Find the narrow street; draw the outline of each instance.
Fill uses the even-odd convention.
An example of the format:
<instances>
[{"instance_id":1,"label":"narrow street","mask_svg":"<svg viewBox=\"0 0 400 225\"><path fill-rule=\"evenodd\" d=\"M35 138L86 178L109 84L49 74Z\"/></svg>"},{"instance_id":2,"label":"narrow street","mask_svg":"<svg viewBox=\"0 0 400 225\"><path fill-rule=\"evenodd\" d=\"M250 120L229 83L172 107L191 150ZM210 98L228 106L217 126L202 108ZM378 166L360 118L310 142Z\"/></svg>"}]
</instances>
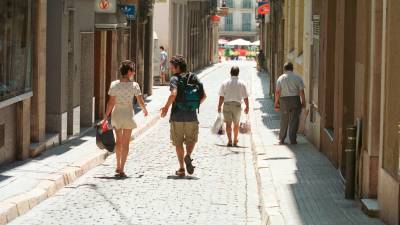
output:
<instances>
[{"instance_id":1,"label":"narrow street","mask_svg":"<svg viewBox=\"0 0 400 225\"><path fill-rule=\"evenodd\" d=\"M10 224L111 224L169 224L173 225L184 224L197 224L201 225L210 224L218 225L223 224L260 224L256 184L252 162L250 136L242 136L239 143L241 148L229 149L225 147L226 141L225 136L216 136L211 134L210 128L216 116L216 111L218 96L218 89L221 82L229 77L229 70L234 63L240 66L240 77L250 84L251 76L256 75L255 62L228 62L223 64L218 64L207 74L200 74L204 83L208 98L199 110L200 128L199 142L195 149L193 156L196 169L194 175L185 179L178 179L172 175L178 166L174 150L170 143L168 119L162 119L151 129L131 143L131 150L126 167L129 178L121 180L114 178L114 155L110 156L104 163L83 176L74 183L62 189L52 197L40 204L24 215L14 220ZM154 101L148 104L161 104Z\"/></svg>"}]
</instances>

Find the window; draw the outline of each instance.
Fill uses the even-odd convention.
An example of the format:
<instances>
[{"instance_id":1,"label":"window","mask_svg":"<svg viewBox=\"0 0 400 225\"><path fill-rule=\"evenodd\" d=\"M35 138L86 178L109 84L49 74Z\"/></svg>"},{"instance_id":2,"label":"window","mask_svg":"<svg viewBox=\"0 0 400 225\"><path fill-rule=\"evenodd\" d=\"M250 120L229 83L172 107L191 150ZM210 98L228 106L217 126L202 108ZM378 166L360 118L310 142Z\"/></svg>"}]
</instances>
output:
<instances>
[{"instance_id":1,"label":"window","mask_svg":"<svg viewBox=\"0 0 400 225\"><path fill-rule=\"evenodd\" d=\"M31 91L31 81L32 77L31 66L32 37L31 26L31 0L2 0L0 3L0 101L8 99L30 91Z\"/></svg>"},{"instance_id":2,"label":"window","mask_svg":"<svg viewBox=\"0 0 400 225\"><path fill-rule=\"evenodd\" d=\"M226 0L226 6L230 8L234 8L234 0Z\"/></svg>"},{"instance_id":3,"label":"window","mask_svg":"<svg viewBox=\"0 0 400 225\"><path fill-rule=\"evenodd\" d=\"M234 14L230 13L226 16L225 21L225 30L228 31L233 31L233 15Z\"/></svg>"},{"instance_id":4,"label":"window","mask_svg":"<svg viewBox=\"0 0 400 225\"><path fill-rule=\"evenodd\" d=\"M252 2L252 0L243 0L242 4L242 8L252 8L253 7Z\"/></svg>"},{"instance_id":5,"label":"window","mask_svg":"<svg viewBox=\"0 0 400 225\"><path fill-rule=\"evenodd\" d=\"M242 16L242 31L251 31L251 20L252 18L251 13L243 13Z\"/></svg>"}]
</instances>

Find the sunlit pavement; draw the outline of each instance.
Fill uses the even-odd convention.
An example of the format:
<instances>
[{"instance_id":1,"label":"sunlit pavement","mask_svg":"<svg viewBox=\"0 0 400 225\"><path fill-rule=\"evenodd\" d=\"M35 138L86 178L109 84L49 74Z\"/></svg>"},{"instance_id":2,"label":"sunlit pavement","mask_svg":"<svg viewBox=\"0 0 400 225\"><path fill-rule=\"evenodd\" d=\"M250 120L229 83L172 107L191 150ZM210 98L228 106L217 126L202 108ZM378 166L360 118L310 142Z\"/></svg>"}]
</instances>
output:
<instances>
[{"instance_id":1,"label":"sunlit pavement","mask_svg":"<svg viewBox=\"0 0 400 225\"><path fill-rule=\"evenodd\" d=\"M11 224L150 224L216 224L260 224L256 184L252 162L250 138L246 135L241 137L240 142L241 148L228 149L225 145L226 141L224 136L215 136L210 133L210 128L216 116L219 84L229 76L230 67L234 64L239 64L241 71L241 78L250 84L250 78L255 75L255 62L225 62L205 71L207 74L200 74L204 83L208 98L204 105L200 109L200 131L199 142L193 154L194 162L196 169L194 175L185 179L177 179L173 175L178 166L174 149L170 143L169 124L168 119L162 119L151 129L131 144L131 151L126 167L126 172L129 178L123 180L114 178L114 156L109 157L104 164L92 170L74 183L59 191L56 195L45 201L24 215L14 220ZM149 104L161 104L153 102Z\"/></svg>"}]
</instances>

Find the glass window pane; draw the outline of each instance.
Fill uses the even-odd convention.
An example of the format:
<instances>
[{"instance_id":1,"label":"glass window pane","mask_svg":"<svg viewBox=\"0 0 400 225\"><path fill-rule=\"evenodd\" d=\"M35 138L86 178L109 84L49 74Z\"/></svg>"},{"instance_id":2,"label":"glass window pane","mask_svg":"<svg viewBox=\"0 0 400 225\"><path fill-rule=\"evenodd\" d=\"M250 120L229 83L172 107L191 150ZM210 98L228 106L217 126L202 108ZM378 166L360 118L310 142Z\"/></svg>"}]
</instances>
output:
<instances>
[{"instance_id":1,"label":"glass window pane","mask_svg":"<svg viewBox=\"0 0 400 225\"><path fill-rule=\"evenodd\" d=\"M227 7L232 8L234 8L234 0L227 0L226 3Z\"/></svg>"},{"instance_id":2,"label":"glass window pane","mask_svg":"<svg viewBox=\"0 0 400 225\"><path fill-rule=\"evenodd\" d=\"M31 0L2 0L0 3L0 101L25 93L31 90L32 71L31 66L32 39L31 20Z\"/></svg>"},{"instance_id":3,"label":"glass window pane","mask_svg":"<svg viewBox=\"0 0 400 225\"><path fill-rule=\"evenodd\" d=\"M251 22L252 16L251 18L251 13L243 13L242 16L242 31L251 31Z\"/></svg>"},{"instance_id":4,"label":"glass window pane","mask_svg":"<svg viewBox=\"0 0 400 225\"><path fill-rule=\"evenodd\" d=\"M252 8L252 0L243 0L242 7L245 8Z\"/></svg>"},{"instance_id":5,"label":"glass window pane","mask_svg":"<svg viewBox=\"0 0 400 225\"><path fill-rule=\"evenodd\" d=\"M230 13L226 16L225 21L225 30L228 31L233 31L233 15L234 14Z\"/></svg>"}]
</instances>

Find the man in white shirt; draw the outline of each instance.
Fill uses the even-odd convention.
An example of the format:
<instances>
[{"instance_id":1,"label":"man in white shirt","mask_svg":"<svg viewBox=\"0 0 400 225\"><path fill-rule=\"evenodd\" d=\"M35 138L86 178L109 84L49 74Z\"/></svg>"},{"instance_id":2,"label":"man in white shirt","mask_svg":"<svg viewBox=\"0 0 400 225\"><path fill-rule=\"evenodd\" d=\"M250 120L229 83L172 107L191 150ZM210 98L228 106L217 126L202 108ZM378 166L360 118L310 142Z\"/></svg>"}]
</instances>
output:
<instances>
[{"instance_id":1,"label":"man in white shirt","mask_svg":"<svg viewBox=\"0 0 400 225\"><path fill-rule=\"evenodd\" d=\"M224 117L224 121L226 124L226 128L228 140L227 147L237 147L238 141L238 135L240 123L241 111L241 104L243 100L246 106L244 111L247 115L249 111L249 102L248 98L249 96L247 88L244 82L238 79L239 73L239 67L235 66L231 68L231 78L225 81L222 85L219 92L219 98L218 111L220 114L222 110ZM232 123L233 127L234 139L232 143ZM223 110L221 109L223 104Z\"/></svg>"},{"instance_id":2,"label":"man in white shirt","mask_svg":"<svg viewBox=\"0 0 400 225\"><path fill-rule=\"evenodd\" d=\"M287 62L284 66L284 73L278 79L276 84L275 103L275 110L281 112L281 119L279 139L279 144L284 144L289 129L289 138L291 144L297 144L297 133L299 128L299 124L302 108L306 108L306 103L304 87L304 83L301 77L293 72L293 63Z\"/></svg>"}]
</instances>

